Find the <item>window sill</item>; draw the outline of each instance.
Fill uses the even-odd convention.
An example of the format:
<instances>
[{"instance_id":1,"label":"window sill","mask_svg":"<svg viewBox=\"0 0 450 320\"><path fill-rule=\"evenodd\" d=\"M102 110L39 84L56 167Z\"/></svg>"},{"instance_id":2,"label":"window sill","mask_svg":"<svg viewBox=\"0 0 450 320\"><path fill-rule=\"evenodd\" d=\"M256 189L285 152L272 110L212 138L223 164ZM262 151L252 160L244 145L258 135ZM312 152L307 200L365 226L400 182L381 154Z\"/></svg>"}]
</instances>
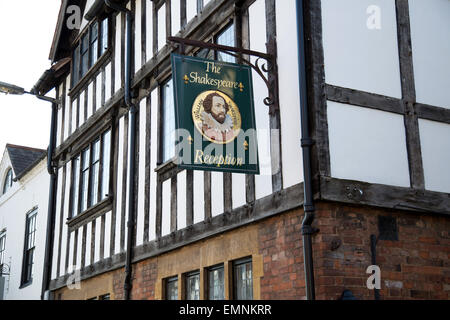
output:
<instances>
[{"instance_id":1,"label":"window sill","mask_svg":"<svg viewBox=\"0 0 450 320\"><path fill-rule=\"evenodd\" d=\"M176 175L180 172L184 170L183 168L179 168L176 164L177 160L177 158L175 157L156 167L154 171L157 173L158 179L159 182L163 182L171 178Z\"/></svg>"},{"instance_id":2,"label":"window sill","mask_svg":"<svg viewBox=\"0 0 450 320\"><path fill-rule=\"evenodd\" d=\"M111 51L109 48L96 62L88 71L78 82L77 84L72 87L69 91L68 96L72 97L79 93L91 78L92 76L96 74L99 69L105 64L106 64L111 56Z\"/></svg>"},{"instance_id":3,"label":"window sill","mask_svg":"<svg viewBox=\"0 0 450 320\"><path fill-rule=\"evenodd\" d=\"M33 279L32 279L27 282L20 285L19 289L23 289L31 285L33 281Z\"/></svg>"},{"instance_id":4,"label":"window sill","mask_svg":"<svg viewBox=\"0 0 450 320\"><path fill-rule=\"evenodd\" d=\"M89 208L82 213L73 218L69 218L66 223L70 229L76 229L85 224L95 219L111 209L111 207L113 200L113 196L108 196L107 198L101 201L95 205Z\"/></svg>"}]
</instances>

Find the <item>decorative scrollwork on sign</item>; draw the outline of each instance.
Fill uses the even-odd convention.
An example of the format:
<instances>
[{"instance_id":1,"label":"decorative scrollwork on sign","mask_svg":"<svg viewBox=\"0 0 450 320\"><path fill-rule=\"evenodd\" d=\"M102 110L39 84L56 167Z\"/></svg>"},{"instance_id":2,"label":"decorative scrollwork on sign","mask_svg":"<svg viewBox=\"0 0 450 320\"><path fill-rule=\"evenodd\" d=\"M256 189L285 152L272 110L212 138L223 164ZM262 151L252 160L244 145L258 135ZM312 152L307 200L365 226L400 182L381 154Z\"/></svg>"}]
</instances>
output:
<instances>
[{"instance_id":1,"label":"decorative scrollwork on sign","mask_svg":"<svg viewBox=\"0 0 450 320\"><path fill-rule=\"evenodd\" d=\"M269 96L264 98L263 102L265 105L270 107L270 113L273 113L278 107L278 95L277 93L278 87L277 83L278 79L276 64L276 57L273 55L244 49L218 45L194 40L174 37L169 37L168 40L179 44L179 49L181 50L181 54L184 54L186 45L218 51L237 58L239 62L249 66L259 75L266 85L268 90ZM275 46L274 39L268 42L268 51L273 53L272 47ZM253 63L242 56L244 55L257 57L256 61ZM272 79L269 81L268 73L271 73ZM261 59L267 61L262 63Z\"/></svg>"}]
</instances>

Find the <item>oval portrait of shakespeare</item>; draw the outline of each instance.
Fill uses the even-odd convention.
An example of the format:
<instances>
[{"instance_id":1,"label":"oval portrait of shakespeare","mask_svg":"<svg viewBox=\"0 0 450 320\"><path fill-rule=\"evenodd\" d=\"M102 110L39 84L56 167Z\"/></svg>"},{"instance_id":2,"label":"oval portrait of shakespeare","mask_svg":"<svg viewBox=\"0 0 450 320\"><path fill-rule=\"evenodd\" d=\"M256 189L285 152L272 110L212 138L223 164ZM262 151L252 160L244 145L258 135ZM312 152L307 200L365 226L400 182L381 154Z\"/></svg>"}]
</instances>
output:
<instances>
[{"instance_id":1,"label":"oval portrait of shakespeare","mask_svg":"<svg viewBox=\"0 0 450 320\"><path fill-rule=\"evenodd\" d=\"M211 142L218 144L226 144L232 142L238 135L241 129L242 121L240 112L234 101L227 95L221 91L209 90L210 91L205 91L198 95L194 102L192 109L192 115L195 127L202 135L204 137Z\"/></svg>"}]
</instances>

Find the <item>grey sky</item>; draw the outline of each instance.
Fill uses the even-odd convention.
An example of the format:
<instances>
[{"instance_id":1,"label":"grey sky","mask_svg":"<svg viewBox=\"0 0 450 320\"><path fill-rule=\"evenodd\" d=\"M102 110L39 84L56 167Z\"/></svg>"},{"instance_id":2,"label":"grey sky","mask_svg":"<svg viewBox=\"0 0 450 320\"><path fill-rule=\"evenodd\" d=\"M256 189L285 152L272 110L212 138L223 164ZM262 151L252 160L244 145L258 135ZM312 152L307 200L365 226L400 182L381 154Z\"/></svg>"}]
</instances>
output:
<instances>
[{"instance_id":1,"label":"grey sky","mask_svg":"<svg viewBox=\"0 0 450 320\"><path fill-rule=\"evenodd\" d=\"M15 84L30 90L45 70L51 67L48 57L61 1L57 0L22 0L6 1L2 0L0 4L0 28L1 32L0 45L0 81ZM50 127L51 103L41 101L32 96L27 95L17 96L0 94L0 152L3 153L6 143L16 144L47 149ZM48 94L54 96L53 91Z\"/></svg>"}]
</instances>

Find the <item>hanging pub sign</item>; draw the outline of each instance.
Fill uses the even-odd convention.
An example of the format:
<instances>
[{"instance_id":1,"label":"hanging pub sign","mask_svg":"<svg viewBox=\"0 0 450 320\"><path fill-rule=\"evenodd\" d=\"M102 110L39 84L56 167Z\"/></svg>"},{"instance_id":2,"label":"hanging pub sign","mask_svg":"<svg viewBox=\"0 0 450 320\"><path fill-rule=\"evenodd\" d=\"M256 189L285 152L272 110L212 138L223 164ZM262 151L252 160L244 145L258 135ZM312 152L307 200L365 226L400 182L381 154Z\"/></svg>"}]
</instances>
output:
<instances>
[{"instance_id":1,"label":"hanging pub sign","mask_svg":"<svg viewBox=\"0 0 450 320\"><path fill-rule=\"evenodd\" d=\"M259 166L253 95L252 74L250 67L244 65L204 59L195 57L172 54L172 73L174 86L176 133L176 162L179 167L192 170L203 170L255 174L259 174Z\"/></svg>"}]
</instances>

